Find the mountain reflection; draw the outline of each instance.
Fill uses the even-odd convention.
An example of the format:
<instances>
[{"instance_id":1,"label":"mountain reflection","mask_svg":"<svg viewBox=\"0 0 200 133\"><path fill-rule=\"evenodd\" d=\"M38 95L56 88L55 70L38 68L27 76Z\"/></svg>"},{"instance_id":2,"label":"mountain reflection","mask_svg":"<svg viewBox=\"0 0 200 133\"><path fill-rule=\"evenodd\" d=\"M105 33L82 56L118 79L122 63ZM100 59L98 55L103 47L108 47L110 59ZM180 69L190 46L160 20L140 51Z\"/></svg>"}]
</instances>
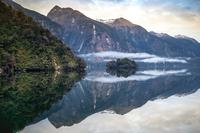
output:
<instances>
[{"instance_id":1,"label":"mountain reflection","mask_svg":"<svg viewBox=\"0 0 200 133\"><path fill-rule=\"evenodd\" d=\"M56 102L60 99L62 99L63 95L81 78L79 74L75 72L65 74L55 73L19 73L14 76L10 77L1 77L0 84L0 130L6 132L14 132L18 131L22 129L27 125L33 122L34 118L42 113L47 110Z\"/></svg>"},{"instance_id":2,"label":"mountain reflection","mask_svg":"<svg viewBox=\"0 0 200 133\"><path fill-rule=\"evenodd\" d=\"M117 80L111 76L111 77L106 73L101 72L97 73L89 73L84 80L76 84L72 90L63 97L63 99L56 104L47 112L46 112L36 119L35 123L43 119L48 118L51 123L57 128L64 126L71 126L75 124L79 123L87 117L95 113L100 112L106 110L111 110L118 114L123 115L136 108L143 106L147 101L163 98L167 98L173 95L181 96L190 94L196 92L200 87L200 76L194 73L196 72L189 72L185 70L178 70L176 71L145 71L137 72L136 75L133 75L127 78L117 78ZM117 81L112 82L112 79Z\"/></svg>"}]
</instances>

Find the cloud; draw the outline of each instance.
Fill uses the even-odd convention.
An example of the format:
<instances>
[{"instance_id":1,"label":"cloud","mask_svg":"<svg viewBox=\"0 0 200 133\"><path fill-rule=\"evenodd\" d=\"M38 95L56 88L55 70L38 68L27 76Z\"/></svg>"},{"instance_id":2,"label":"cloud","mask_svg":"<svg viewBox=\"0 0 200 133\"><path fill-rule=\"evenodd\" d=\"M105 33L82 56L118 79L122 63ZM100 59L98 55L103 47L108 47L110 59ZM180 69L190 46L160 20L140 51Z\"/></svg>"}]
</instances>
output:
<instances>
[{"instance_id":1,"label":"cloud","mask_svg":"<svg viewBox=\"0 0 200 133\"><path fill-rule=\"evenodd\" d=\"M137 2L143 5L150 6L155 6L170 7L176 7L181 8L185 10L199 10L200 8L199 3L200 5L200 1L198 0L175 0L177 1L171 0L164 1L162 0L141 0Z\"/></svg>"},{"instance_id":2,"label":"cloud","mask_svg":"<svg viewBox=\"0 0 200 133\"><path fill-rule=\"evenodd\" d=\"M97 1L106 2L119 3L126 2L128 0L94 0L92 1Z\"/></svg>"},{"instance_id":3,"label":"cloud","mask_svg":"<svg viewBox=\"0 0 200 133\"><path fill-rule=\"evenodd\" d=\"M198 20L199 22L200 14L200 1L198 0L175 0L177 1L171 0L164 1L158 0L142 0L139 2L140 6L141 6L148 9L153 9L158 12L163 13L163 12L167 12L171 14L175 15L181 19L190 20L190 21L199 19Z\"/></svg>"}]
</instances>

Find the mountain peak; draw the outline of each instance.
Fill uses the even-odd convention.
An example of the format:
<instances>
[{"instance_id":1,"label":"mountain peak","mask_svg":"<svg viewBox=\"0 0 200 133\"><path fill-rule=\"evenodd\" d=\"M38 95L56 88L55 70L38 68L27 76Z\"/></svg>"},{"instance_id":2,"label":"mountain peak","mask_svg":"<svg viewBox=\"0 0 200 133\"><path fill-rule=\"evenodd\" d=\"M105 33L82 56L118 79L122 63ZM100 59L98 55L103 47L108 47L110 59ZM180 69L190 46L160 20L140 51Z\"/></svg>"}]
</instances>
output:
<instances>
[{"instance_id":1,"label":"mountain peak","mask_svg":"<svg viewBox=\"0 0 200 133\"><path fill-rule=\"evenodd\" d=\"M165 33L157 33L153 31L148 32L152 35L159 37L173 37Z\"/></svg>"},{"instance_id":2,"label":"mountain peak","mask_svg":"<svg viewBox=\"0 0 200 133\"><path fill-rule=\"evenodd\" d=\"M65 8L62 8L56 5L55 7L51 9L47 16L50 18L55 17L65 16L69 18L70 17L78 18L79 17L84 16L82 13L69 7Z\"/></svg>"},{"instance_id":3,"label":"mountain peak","mask_svg":"<svg viewBox=\"0 0 200 133\"><path fill-rule=\"evenodd\" d=\"M123 18L118 18L114 20L111 25L123 27L129 27L138 26L134 24L128 20Z\"/></svg>"},{"instance_id":4,"label":"mountain peak","mask_svg":"<svg viewBox=\"0 0 200 133\"><path fill-rule=\"evenodd\" d=\"M57 5L53 7L48 14L52 14L60 12L65 12L66 13L70 12L70 13L74 11L73 9L68 7L69 8L61 8L61 7Z\"/></svg>"},{"instance_id":5,"label":"mountain peak","mask_svg":"<svg viewBox=\"0 0 200 133\"><path fill-rule=\"evenodd\" d=\"M189 40L195 43L200 43L198 41L193 38L183 35L179 35L181 34L173 36L177 39L182 39Z\"/></svg>"},{"instance_id":6,"label":"mountain peak","mask_svg":"<svg viewBox=\"0 0 200 133\"><path fill-rule=\"evenodd\" d=\"M80 23L84 20L88 19L85 15L80 12L69 7L65 8L62 8L58 6L55 6L55 7L51 9L47 16L48 18L62 26L66 28L67 27L75 24Z\"/></svg>"},{"instance_id":7,"label":"mountain peak","mask_svg":"<svg viewBox=\"0 0 200 133\"><path fill-rule=\"evenodd\" d=\"M61 7L57 5L56 5L51 9L53 10L57 10L61 9Z\"/></svg>"}]
</instances>

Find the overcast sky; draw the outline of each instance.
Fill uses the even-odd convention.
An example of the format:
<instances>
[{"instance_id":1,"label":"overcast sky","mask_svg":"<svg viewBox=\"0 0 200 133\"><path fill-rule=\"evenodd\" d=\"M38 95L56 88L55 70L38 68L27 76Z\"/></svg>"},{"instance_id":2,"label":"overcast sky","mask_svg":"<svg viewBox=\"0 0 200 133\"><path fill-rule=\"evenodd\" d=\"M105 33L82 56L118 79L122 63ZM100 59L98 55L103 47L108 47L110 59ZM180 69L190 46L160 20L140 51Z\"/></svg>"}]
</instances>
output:
<instances>
[{"instance_id":1,"label":"overcast sky","mask_svg":"<svg viewBox=\"0 0 200 133\"><path fill-rule=\"evenodd\" d=\"M200 0L14 0L18 3L25 7L36 11L42 14L46 15L50 10L52 8L56 5L63 7L70 7L74 9L78 10L85 14L85 15L94 19L112 19L116 18L123 17L129 20L134 23L142 26L149 31L161 32L162 33L167 33L171 35L183 34L188 36L193 37L199 41L200 41Z\"/></svg>"}]
</instances>

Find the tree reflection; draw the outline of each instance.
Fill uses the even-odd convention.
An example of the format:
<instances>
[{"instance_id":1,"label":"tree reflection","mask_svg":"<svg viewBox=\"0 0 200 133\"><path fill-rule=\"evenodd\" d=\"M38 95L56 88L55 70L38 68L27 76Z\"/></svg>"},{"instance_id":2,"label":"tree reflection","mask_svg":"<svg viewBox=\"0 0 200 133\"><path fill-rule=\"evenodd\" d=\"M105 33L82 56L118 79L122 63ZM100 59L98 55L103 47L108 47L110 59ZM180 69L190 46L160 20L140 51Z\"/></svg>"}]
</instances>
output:
<instances>
[{"instance_id":1,"label":"tree reflection","mask_svg":"<svg viewBox=\"0 0 200 133\"><path fill-rule=\"evenodd\" d=\"M62 98L65 93L70 90L73 85L79 80L80 80L82 76L76 72L71 72L63 74L57 73L19 73L14 76L8 77L1 77L0 84L0 130L6 132L15 132L23 128L27 125L31 123L34 119L36 117L42 113L47 110L55 103Z\"/></svg>"}]
</instances>

